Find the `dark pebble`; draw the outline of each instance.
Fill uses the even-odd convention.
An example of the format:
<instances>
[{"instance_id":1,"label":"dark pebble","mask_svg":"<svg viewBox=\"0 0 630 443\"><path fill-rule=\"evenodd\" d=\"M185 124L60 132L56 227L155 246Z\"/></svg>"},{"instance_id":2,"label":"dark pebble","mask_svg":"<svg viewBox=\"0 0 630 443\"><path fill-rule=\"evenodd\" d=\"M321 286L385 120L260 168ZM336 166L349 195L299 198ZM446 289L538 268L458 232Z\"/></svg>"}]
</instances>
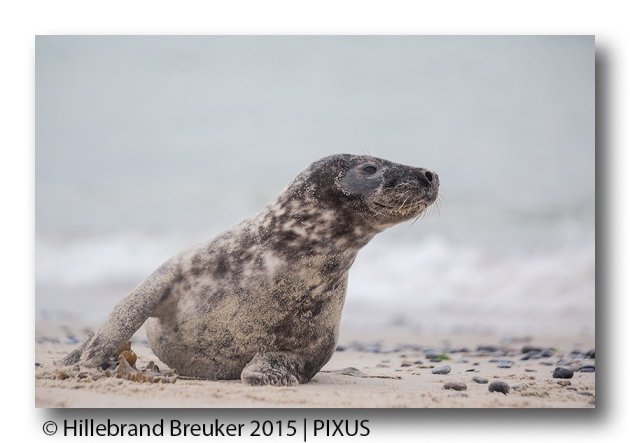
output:
<instances>
[{"instance_id":1,"label":"dark pebble","mask_svg":"<svg viewBox=\"0 0 630 443\"><path fill-rule=\"evenodd\" d=\"M473 372L477 370L473 368L472 368L468 369L467 368L466 372Z\"/></svg>"},{"instance_id":2,"label":"dark pebble","mask_svg":"<svg viewBox=\"0 0 630 443\"><path fill-rule=\"evenodd\" d=\"M35 362L35 367L38 367L42 365L38 362Z\"/></svg>"},{"instance_id":3,"label":"dark pebble","mask_svg":"<svg viewBox=\"0 0 630 443\"><path fill-rule=\"evenodd\" d=\"M435 374L449 374L451 370L451 367L448 365L445 365L437 367L433 369L432 368L432 373Z\"/></svg>"},{"instance_id":4,"label":"dark pebble","mask_svg":"<svg viewBox=\"0 0 630 443\"><path fill-rule=\"evenodd\" d=\"M450 390L462 391L467 389L467 385L465 383L457 382L448 382L443 385L443 389Z\"/></svg>"},{"instance_id":5,"label":"dark pebble","mask_svg":"<svg viewBox=\"0 0 630 443\"><path fill-rule=\"evenodd\" d=\"M413 365L410 363L405 363L407 362L403 363L399 366L404 367L409 367Z\"/></svg>"},{"instance_id":6,"label":"dark pebble","mask_svg":"<svg viewBox=\"0 0 630 443\"><path fill-rule=\"evenodd\" d=\"M572 356L582 356L583 354L584 353L580 350L575 349L571 351L569 355Z\"/></svg>"},{"instance_id":7,"label":"dark pebble","mask_svg":"<svg viewBox=\"0 0 630 443\"><path fill-rule=\"evenodd\" d=\"M497 363L497 367L500 368L511 368L513 363L511 360L502 360Z\"/></svg>"},{"instance_id":8,"label":"dark pebble","mask_svg":"<svg viewBox=\"0 0 630 443\"><path fill-rule=\"evenodd\" d=\"M100 365L101 370L102 369L105 370L111 367L110 363L106 362L105 362Z\"/></svg>"},{"instance_id":9,"label":"dark pebble","mask_svg":"<svg viewBox=\"0 0 630 443\"><path fill-rule=\"evenodd\" d=\"M341 352L345 351L346 350L346 346L340 345L339 344L336 348L336 351Z\"/></svg>"},{"instance_id":10,"label":"dark pebble","mask_svg":"<svg viewBox=\"0 0 630 443\"><path fill-rule=\"evenodd\" d=\"M487 384L488 382L488 380L482 377L479 376L475 376L471 379L475 382L479 384Z\"/></svg>"},{"instance_id":11,"label":"dark pebble","mask_svg":"<svg viewBox=\"0 0 630 443\"><path fill-rule=\"evenodd\" d=\"M466 353L470 352L470 349L466 347L463 347L459 348L453 348L448 350L449 353Z\"/></svg>"},{"instance_id":12,"label":"dark pebble","mask_svg":"<svg viewBox=\"0 0 630 443\"><path fill-rule=\"evenodd\" d=\"M441 354L439 352L431 351L425 351L424 354L427 359L431 359L436 358Z\"/></svg>"},{"instance_id":13,"label":"dark pebble","mask_svg":"<svg viewBox=\"0 0 630 443\"><path fill-rule=\"evenodd\" d=\"M554 350L549 348L547 349L546 349L541 352L541 356L544 358L548 358L553 356L554 352Z\"/></svg>"},{"instance_id":14,"label":"dark pebble","mask_svg":"<svg viewBox=\"0 0 630 443\"><path fill-rule=\"evenodd\" d=\"M416 364L423 364L423 361L421 360L417 360L412 363Z\"/></svg>"},{"instance_id":15,"label":"dark pebble","mask_svg":"<svg viewBox=\"0 0 630 443\"><path fill-rule=\"evenodd\" d=\"M577 372L595 372L595 366L593 365L584 365L577 369Z\"/></svg>"},{"instance_id":16,"label":"dark pebble","mask_svg":"<svg viewBox=\"0 0 630 443\"><path fill-rule=\"evenodd\" d=\"M505 394L509 393L510 391L510 387L506 382L502 381L495 381L491 383L490 383L488 387L489 392L499 392Z\"/></svg>"},{"instance_id":17,"label":"dark pebble","mask_svg":"<svg viewBox=\"0 0 630 443\"><path fill-rule=\"evenodd\" d=\"M573 377L574 372L573 369L566 368L556 367L553 372L553 378L569 379Z\"/></svg>"},{"instance_id":18,"label":"dark pebble","mask_svg":"<svg viewBox=\"0 0 630 443\"><path fill-rule=\"evenodd\" d=\"M534 346L525 346L521 349L521 353L526 354L534 352L542 352L543 350L543 348Z\"/></svg>"},{"instance_id":19,"label":"dark pebble","mask_svg":"<svg viewBox=\"0 0 630 443\"><path fill-rule=\"evenodd\" d=\"M595 359L595 349L590 349L592 350L587 351L586 355L585 353L586 358L593 359Z\"/></svg>"},{"instance_id":20,"label":"dark pebble","mask_svg":"<svg viewBox=\"0 0 630 443\"><path fill-rule=\"evenodd\" d=\"M477 347L477 351L480 352L495 352L499 350L499 348L495 346L489 345L481 345Z\"/></svg>"},{"instance_id":21,"label":"dark pebble","mask_svg":"<svg viewBox=\"0 0 630 443\"><path fill-rule=\"evenodd\" d=\"M522 356L521 359L522 360L538 359L547 358L553 356L553 350L545 350L541 352L531 352Z\"/></svg>"}]
</instances>

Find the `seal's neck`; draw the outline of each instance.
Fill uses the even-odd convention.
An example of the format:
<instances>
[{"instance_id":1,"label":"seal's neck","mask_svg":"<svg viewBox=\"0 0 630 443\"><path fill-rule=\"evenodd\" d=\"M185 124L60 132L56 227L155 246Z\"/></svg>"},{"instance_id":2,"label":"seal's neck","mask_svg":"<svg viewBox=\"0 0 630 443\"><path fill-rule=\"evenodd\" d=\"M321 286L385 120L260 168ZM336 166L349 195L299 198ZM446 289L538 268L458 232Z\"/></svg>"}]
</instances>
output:
<instances>
[{"instance_id":1,"label":"seal's neck","mask_svg":"<svg viewBox=\"0 0 630 443\"><path fill-rule=\"evenodd\" d=\"M338 210L320 204L313 199L303 196L296 198L282 194L258 216L258 222L262 241L269 244L275 250L290 258L298 258L306 256L325 255L337 255L353 260L358 250L364 246L380 231L368 225L361 217L353 216L351 211Z\"/></svg>"}]
</instances>

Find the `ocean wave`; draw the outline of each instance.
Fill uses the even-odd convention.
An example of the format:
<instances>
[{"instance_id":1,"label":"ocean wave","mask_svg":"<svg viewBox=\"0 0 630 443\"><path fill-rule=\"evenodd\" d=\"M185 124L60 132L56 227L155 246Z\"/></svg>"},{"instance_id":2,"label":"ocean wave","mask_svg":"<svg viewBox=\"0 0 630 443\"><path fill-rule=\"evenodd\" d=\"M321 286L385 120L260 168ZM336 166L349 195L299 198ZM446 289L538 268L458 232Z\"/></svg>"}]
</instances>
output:
<instances>
[{"instance_id":1,"label":"ocean wave","mask_svg":"<svg viewBox=\"0 0 630 443\"><path fill-rule=\"evenodd\" d=\"M534 331L562 332L563 328L581 332L594 330L595 282L595 260L593 235L564 227L561 241L528 249L494 245L454 243L439 235L412 240L394 236L378 237L359 254L350 273L343 323L355 327L366 326L366 318L370 327L388 327L395 325L433 330L473 329L523 333ZM60 240L38 238L36 256L37 310L72 313L94 319L104 318L110 308L131 288L190 241L181 235L143 236L128 234Z\"/></svg>"}]
</instances>

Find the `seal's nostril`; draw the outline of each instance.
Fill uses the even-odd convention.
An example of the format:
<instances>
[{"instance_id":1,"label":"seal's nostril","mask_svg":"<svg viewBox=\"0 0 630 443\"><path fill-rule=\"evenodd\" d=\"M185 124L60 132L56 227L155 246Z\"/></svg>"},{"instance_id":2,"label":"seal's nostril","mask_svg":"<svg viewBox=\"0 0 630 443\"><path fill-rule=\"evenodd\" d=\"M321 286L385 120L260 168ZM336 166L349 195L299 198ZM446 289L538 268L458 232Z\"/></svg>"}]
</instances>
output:
<instances>
[{"instance_id":1,"label":"seal's nostril","mask_svg":"<svg viewBox=\"0 0 630 443\"><path fill-rule=\"evenodd\" d=\"M433 175L430 171L426 171L424 172L425 176L429 182L432 182L433 180Z\"/></svg>"}]
</instances>

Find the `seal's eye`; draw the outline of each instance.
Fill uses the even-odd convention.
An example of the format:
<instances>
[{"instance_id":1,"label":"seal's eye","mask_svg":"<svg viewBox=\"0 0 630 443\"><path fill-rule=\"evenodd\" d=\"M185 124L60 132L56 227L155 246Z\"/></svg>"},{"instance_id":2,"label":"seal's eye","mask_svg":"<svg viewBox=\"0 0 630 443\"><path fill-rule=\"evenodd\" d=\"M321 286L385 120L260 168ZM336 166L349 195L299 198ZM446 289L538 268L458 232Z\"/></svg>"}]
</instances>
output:
<instances>
[{"instance_id":1,"label":"seal's eye","mask_svg":"<svg viewBox=\"0 0 630 443\"><path fill-rule=\"evenodd\" d=\"M373 165L364 165L362 169L364 173L365 173L368 175L372 175L376 173L377 171L377 167Z\"/></svg>"}]
</instances>

